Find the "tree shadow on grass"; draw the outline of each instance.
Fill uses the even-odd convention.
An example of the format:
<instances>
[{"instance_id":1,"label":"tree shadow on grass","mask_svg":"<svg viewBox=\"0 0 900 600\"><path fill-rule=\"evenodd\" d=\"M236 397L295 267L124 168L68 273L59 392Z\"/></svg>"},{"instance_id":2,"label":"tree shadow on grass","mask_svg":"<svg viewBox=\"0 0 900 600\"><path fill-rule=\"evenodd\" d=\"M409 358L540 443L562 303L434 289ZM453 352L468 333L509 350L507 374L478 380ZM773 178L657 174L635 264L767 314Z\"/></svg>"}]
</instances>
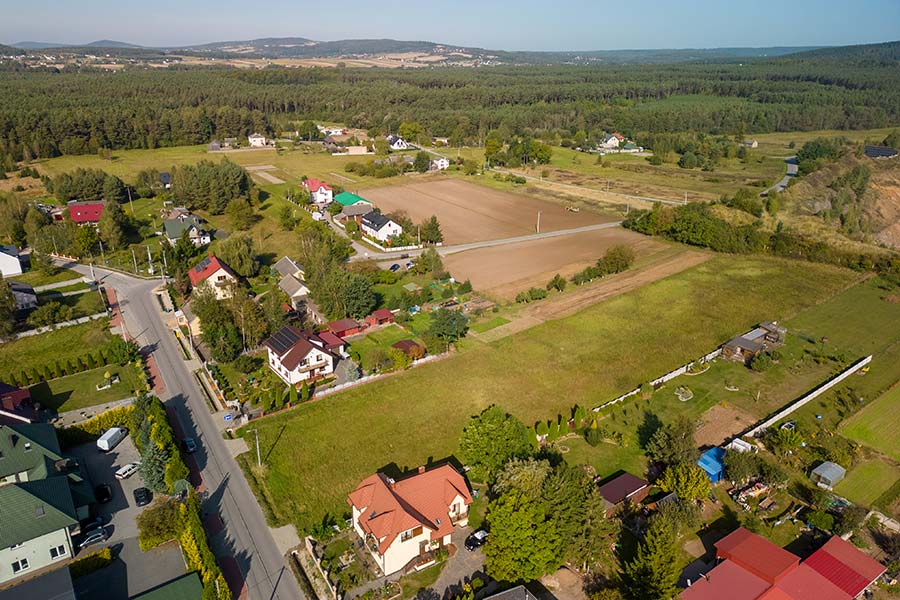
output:
<instances>
[{"instance_id":1,"label":"tree shadow on grass","mask_svg":"<svg viewBox=\"0 0 900 600\"><path fill-rule=\"evenodd\" d=\"M642 449L646 449L649 442L653 436L663 425L663 423L655 413L647 411L643 413L643 419L637 430L639 444Z\"/></svg>"},{"instance_id":2,"label":"tree shadow on grass","mask_svg":"<svg viewBox=\"0 0 900 600\"><path fill-rule=\"evenodd\" d=\"M72 390L68 390L57 393L53 392L48 382L43 381L29 388L33 402L40 403L41 409L49 409L56 412L68 401L72 394Z\"/></svg>"}]
</instances>

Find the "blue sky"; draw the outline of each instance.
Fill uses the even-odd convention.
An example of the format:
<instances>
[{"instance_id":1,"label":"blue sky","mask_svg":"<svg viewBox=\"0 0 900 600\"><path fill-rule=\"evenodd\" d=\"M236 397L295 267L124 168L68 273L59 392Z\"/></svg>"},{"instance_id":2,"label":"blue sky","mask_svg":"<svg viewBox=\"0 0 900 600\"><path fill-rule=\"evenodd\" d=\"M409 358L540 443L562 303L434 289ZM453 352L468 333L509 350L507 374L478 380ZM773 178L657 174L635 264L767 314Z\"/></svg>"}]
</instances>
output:
<instances>
[{"instance_id":1,"label":"blue sky","mask_svg":"<svg viewBox=\"0 0 900 600\"><path fill-rule=\"evenodd\" d=\"M0 0L0 42L37 41L84 43L98 39L112 39L147 45L165 46L262 37L297 36L320 40L359 38L386 38L430 41L508 50L585 50L698 47L839 45L900 40L900 0L753 0L738 2L731 0L525 0L512 1L470 0L340 0L336 1L278 0L39 0L35 2Z\"/></svg>"}]
</instances>

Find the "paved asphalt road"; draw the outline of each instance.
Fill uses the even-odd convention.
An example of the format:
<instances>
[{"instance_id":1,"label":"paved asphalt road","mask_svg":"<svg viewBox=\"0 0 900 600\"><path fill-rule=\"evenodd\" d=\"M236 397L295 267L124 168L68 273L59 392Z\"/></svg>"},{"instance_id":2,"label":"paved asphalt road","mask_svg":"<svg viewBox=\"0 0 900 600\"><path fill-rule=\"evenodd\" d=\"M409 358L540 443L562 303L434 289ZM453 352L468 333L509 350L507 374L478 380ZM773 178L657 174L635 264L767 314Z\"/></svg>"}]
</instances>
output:
<instances>
[{"instance_id":1,"label":"paved asphalt road","mask_svg":"<svg viewBox=\"0 0 900 600\"><path fill-rule=\"evenodd\" d=\"M791 179L797 176L799 171L799 165L796 156L795 156L785 158L785 161L787 168L786 174L783 179L773 186L769 188L760 194L762 196L766 195L772 190L780 192L786 189Z\"/></svg>"},{"instance_id":2,"label":"paved asphalt road","mask_svg":"<svg viewBox=\"0 0 900 600\"><path fill-rule=\"evenodd\" d=\"M166 330L159 305L151 290L161 282L140 279L95 267L96 277L116 290L128 334L153 352L166 387L161 399L168 405L176 408L186 435L194 437L200 445L196 458L208 496L204 504L204 511L219 513L225 527L224 535L229 552L234 556L243 577L249 598L264 600L305 600L290 569L276 546L262 512L239 467L226 448L218 428L193 377L184 364L171 334ZM68 263L67 267L90 276L90 268Z\"/></svg>"},{"instance_id":3,"label":"paved asphalt road","mask_svg":"<svg viewBox=\"0 0 900 600\"><path fill-rule=\"evenodd\" d=\"M585 232L613 228L621 226L622 222L610 222L585 226L569 229L538 233L492 240L488 240L462 244L437 247L439 254L445 256L455 253L481 248L499 246L542 239L563 236ZM366 260L375 260L381 262L397 262L401 265L409 259L401 259L399 255L406 254L410 257L418 256L423 250L411 250L403 252L389 252L383 253L372 250L360 243L354 241L353 244L358 253L349 259L353 261ZM332 226L338 233L346 236L342 229Z\"/></svg>"}]
</instances>

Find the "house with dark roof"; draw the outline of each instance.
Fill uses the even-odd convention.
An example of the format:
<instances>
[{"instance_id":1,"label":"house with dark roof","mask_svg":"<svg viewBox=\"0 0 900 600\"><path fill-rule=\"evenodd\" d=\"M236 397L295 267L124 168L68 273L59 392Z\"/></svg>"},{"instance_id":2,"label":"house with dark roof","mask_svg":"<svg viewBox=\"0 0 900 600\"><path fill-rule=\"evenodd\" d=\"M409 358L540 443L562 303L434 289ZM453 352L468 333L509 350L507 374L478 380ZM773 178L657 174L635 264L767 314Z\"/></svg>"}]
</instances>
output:
<instances>
[{"instance_id":1,"label":"house with dark roof","mask_svg":"<svg viewBox=\"0 0 900 600\"><path fill-rule=\"evenodd\" d=\"M64 560L73 556L72 535L79 533L79 521L88 518L90 505L95 501L92 490L76 461L62 457L53 425L20 423L11 425L0 425L0 583L12 580Z\"/></svg>"},{"instance_id":2,"label":"house with dark roof","mask_svg":"<svg viewBox=\"0 0 900 600\"><path fill-rule=\"evenodd\" d=\"M160 184L163 188L163 189L167 190L171 189L172 185L172 181L171 174L167 172L162 172L159 174Z\"/></svg>"},{"instance_id":3,"label":"house with dark roof","mask_svg":"<svg viewBox=\"0 0 900 600\"><path fill-rule=\"evenodd\" d=\"M15 280L9 280L7 283L13 293L16 311L21 312L30 311L38 306L38 300L37 295L32 286L21 281Z\"/></svg>"},{"instance_id":4,"label":"house with dark roof","mask_svg":"<svg viewBox=\"0 0 900 600\"><path fill-rule=\"evenodd\" d=\"M485 597L484 600L537 600L536 596L532 594L529 590L522 585L520 585L513 588Z\"/></svg>"},{"instance_id":5,"label":"house with dark roof","mask_svg":"<svg viewBox=\"0 0 900 600\"><path fill-rule=\"evenodd\" d=\"M0 590L0 600L17 600L30 599L53 600L76 600L72 578L69 568L65 567L43 573L39 576L30 578L10 587Z\"/></svg>"},{"instance_id":6,"label":"house with dark roof","mask_svg":"<svg viewBox=\"0 0 900 600\"><path fill-rule=\"evenodd\" d=\"M386 138L391 150L400 151L409 149L410 147L409 143L407 142L401 137L397 135L391 135Z\"/></svg>"},{"instance_id":7,"label":"house with dark roof","mask_svg":"<svg viewBox=\"0 0 900 600\"><path fill-rule=\"evenodd\" d=\"M104 206L104 202L100 201L73 201L67 202L67 207L69 211L69 217L71 221L80 225L87 223L97 224L102 216Z\"/></svg>"},{"instance_id":8,"label":"house with dark roof","mask_svg":"<svg viewBox=\"0 0 900 600\"><path fill-rule=\"evenodd\" d=\"M391 347L399 350L409 357L415 360L424 357L426 353L425 347L412 339L403 339L405 340L400 340L391 345Z\"/></svg>"},{"instance_id":9,"label":"house with dark roof","mask_svg":"<svg viewBox=\"0 0 900 600\"><path fill-rule=\"evenodd\" d=\"M787 330L773 321L768 321L759 324L756 328L742 335L734 337L722 346L722 357L731 360L738 360L749 365L753 358L765 351L779 346L783 344L786 336Z\"/></svg>"},{"instance_id":10,"label":"house with dark roof","mask_svg":"<svg viewBox=\"0 0 900 600\"><path fill-rule=\"evenodd\" d=\"M187 232L188 238L195 247L201 247L210 243L212 239L210 232L205 229L201 218L193 214L186 210L178 211L172 218L163 221L165 236L170 245L174 246L181 237Z\"/></svg>"},{"instance_id":11,"label":"house with dark roof","mask_svg":"<svg viewBox=\"0 0 900 600\"><path fill-rule=\"evenodd\" d=\"M373 211L361 216L360 225L363 233L381 242L386 242L391 238L402 234L403 230L401 226L386 216L377 212Z\"/></svg>"},{"instance_id":12,"label":"house with dark roof","mask_svg":"<svg viewBox=\"0 0 900 600\"><path fill-rule=\"evenodd\" d=\"M455 526L465 527L468 522L468 511L473 499L464 476L448 464L430 469L420 466L416 474L397 481L380 472L366 478L349 494L347 500L352 509L352 522L354 530L363 542L383 573L388 575L428 562L432 551L445 547L450 543Z\"/></svg>"},{"instance_id":13,"label":"house with dark roof","mask_svg":"<svg viewBox=\"0 0 900 600\"><path fill-rule=\"evenodd\" d=\"M639 504L647 497L650 487L648 481L629 473L623 472L600 486L598 490L604 501L607 516L611 516L628 502Z\"/></svg>"},{"instance_id":14,"label":"house with dark roof","mask_svg":"<svg viewBox=\"0 0 900 600\"><path fill-rule=\"evenodd\" d=\"M820 600L852 600L861 596L885 570L883 566L840 537L834 536L822 547L802 562L797 556L766 539L741 527L715 543L717 565L693 583L679 595L682 600Z\"/></svg>"},{"instance_id":15,"label":"house with dark roof","mask_svg":"<svg viewBox=\"0 0 900 600\"><path fill-rule=\"evenodd\" d=\"M305 381L312 382L332 374L344 350L344 341L332 338L327 341L317 334L301 330L288 324L262 343L268 349L268 367L289 385L296 385Z\"/></svg>"},{"instance_id":16,"label":"house with dark roof","mask_svg":"<svg viewBox=\"0 0 900 600\"><path fill-rule=\"evenodd\" d=\"M211 289L217 299L230 298L233 294L233 288L238 280L237 276L230 267L214 255L210 254L187 273L194 289L206 288Z\"/></svg>"}]
</instances>

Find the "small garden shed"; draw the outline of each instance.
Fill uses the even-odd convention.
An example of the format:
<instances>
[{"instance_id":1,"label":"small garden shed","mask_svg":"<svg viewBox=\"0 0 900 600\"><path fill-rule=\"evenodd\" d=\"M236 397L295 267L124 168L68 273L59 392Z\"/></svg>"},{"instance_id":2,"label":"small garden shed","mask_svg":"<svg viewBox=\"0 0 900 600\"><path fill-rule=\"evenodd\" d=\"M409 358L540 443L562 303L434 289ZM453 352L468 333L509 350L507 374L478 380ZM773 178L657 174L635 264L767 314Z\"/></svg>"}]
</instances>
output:
<instances>
[{"instance_id":1,"label":"small garden shed","mask_svg":"<svg viewBox=\"0 0 900 600\"><path fill-rule=\"evenodd\" d=\"M844 478L846 474L846 470L841 466L836 463L829 461L825 461L814 469L811 474L811 480L821 487L831 489Z\"/></svg>"},{"instance_id":2,"label":"small garden shed","mask_svg":"<svg viewBox=\"0 0 900 600\"><path fill-rule=\"evenodd\" d=\"M716 483L722 479L724 472L724 465L723 461L725 453L725 450L719 447L713 447L702 453L700 458L698 464L706 473L712 483Z\"/></svg>"}]
</instances>

